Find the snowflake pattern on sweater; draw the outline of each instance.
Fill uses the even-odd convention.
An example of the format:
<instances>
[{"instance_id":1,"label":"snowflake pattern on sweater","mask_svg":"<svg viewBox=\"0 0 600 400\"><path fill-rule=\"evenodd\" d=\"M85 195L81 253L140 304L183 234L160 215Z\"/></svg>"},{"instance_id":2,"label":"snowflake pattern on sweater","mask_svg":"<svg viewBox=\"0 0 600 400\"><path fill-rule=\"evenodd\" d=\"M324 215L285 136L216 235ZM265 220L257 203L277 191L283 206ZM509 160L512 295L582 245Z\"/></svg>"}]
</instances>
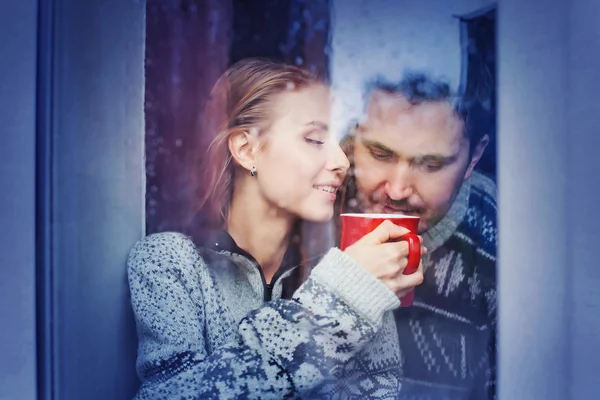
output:
<instances>
[{"instance_id":1,"label":"snowflake pattern on sweater","mask_svg":"<svg viewBox=\"0 0 600 400\"><path fill-rule=\"evenodd\" d=\"M384 313L397 307L399 303L394 294L341 251L333 248L312 272L310 277L294 294L292 300L280 300L282 274L273 291L275 300L264 304L264 291L258 266L244 256L225 251L199 251L190 239L178 233L161 233L148 236L132 249L128 263L128 276L139 341L137 368L142 384L135 399L277 399L298 398L330 376L368 342L381 326Z\"/></svg>"}]
</instances>

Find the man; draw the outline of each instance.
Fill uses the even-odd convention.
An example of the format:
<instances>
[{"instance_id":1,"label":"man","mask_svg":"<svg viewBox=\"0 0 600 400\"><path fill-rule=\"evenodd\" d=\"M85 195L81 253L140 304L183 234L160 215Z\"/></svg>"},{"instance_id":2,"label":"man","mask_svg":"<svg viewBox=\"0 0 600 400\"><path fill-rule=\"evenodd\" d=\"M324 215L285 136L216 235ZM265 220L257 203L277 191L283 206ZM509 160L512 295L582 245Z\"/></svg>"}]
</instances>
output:
<instances>
[{"instance_id":1,"label":"man","mask_svg":"<svg viewBox=\"0 0 600 400\"><path fill-rule=\"evenodd\" d=\"M485 110L477 103L467 104L452 94L447 84L433 81L422 75L412 75L395 85L379 82L372 86L368 96L365 118L343 142L353 168L341 197L340 212L401 213L420 217L419 231L428 250L423 259L425 270L425 282L416 288L414 306L398 309L394 314L398 348L382 346L380 353L387 355L378 359L371 357L370 363L382 366L382 376L388 376L387 386L393 387L396 376L401 399L495 399L496 327L496 187L493 181L474 170L488 143L489 137L477 127L477 119L485 117ZM352 370L354 385L364 387L359 368ZM384 325L382 336L389 338L391 334ZM377 353L377 344L366 352ZM393 357L397 358L396 367L392 366Z\"/></svg>"}]
</instances>

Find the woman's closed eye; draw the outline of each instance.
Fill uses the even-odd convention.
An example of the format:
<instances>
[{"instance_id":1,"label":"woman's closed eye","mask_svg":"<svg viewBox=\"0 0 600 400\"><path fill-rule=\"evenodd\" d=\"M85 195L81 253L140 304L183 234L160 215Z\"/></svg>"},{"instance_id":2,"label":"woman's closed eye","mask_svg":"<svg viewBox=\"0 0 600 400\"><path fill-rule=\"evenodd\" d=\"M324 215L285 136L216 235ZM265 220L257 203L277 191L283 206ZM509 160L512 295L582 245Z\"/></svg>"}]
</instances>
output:
<instances>
[{"instance_id":1,"label":"woman's closed eye","mask_svg":"<svg viewBox=\"0 0 600 400\"><path fill-rule=\"evenodd\" d=\"M319 140L308 137L305 137L304 139L307 143L317 145L323 145L324 143L324 141Z\"/></svg>"}]
</instances>

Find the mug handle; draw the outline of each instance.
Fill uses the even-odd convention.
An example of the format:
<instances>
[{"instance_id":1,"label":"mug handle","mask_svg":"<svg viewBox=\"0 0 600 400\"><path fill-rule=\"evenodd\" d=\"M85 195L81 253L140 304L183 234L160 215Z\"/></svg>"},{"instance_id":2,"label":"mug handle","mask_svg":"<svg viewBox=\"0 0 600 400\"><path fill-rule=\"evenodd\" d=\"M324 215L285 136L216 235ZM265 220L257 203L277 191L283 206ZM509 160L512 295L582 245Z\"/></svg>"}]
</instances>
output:
<instances>
[{"instance_id":1,"label":"mug handle","mask_svg":"<svg viewBox=\"0 0 600 400\"><path fill-rule=\"evenodd\" d=\"M404 235L399 238L398 241L408 241L409 252L407 265L402 274L409 275L417 271L420 262L421 256L421 243L419 239L417 234L411 232Z\"/></svg>"}]
</instances>

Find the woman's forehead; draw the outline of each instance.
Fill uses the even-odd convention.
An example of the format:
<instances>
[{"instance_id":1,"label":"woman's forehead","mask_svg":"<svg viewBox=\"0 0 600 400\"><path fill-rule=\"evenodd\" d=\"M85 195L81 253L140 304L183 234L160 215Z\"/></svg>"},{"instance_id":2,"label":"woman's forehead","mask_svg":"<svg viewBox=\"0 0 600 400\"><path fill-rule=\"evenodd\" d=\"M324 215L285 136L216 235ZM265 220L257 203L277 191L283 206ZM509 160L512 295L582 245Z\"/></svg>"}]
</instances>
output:
<instances>
[{"instance_id":1,"label":"woman's forehead","mask_svg":"<svg viewBox=\"0 0 600 400\"><path fill-rule=\"evenodd\" d=\"M313 121L323 124L328 125L331 108L331 101L328 88L320 85L313 85L297 90L283 92L279 94L272 104L273 118L277 120L298 125L304 125Z\"/></svg>"}]
</instances>

